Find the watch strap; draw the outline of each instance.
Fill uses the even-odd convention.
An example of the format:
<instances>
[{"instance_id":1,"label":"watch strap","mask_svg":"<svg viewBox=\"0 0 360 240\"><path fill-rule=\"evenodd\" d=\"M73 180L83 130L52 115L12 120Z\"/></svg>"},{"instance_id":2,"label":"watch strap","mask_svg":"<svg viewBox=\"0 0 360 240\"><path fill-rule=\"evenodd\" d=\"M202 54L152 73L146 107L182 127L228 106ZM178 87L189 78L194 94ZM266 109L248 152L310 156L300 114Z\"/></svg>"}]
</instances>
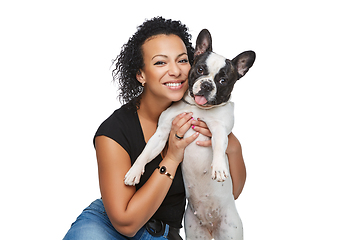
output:
<instances>
[{"instance_id":1,"label":"watch strap","mask_svg":"<svg viewBox=\"0 0 360 240\"><path fill-rule=\"evenodd\" d=\"M168 172L167 171L166 167L164 166L159 167L161 166L156 167L159 169L160 174L168 175L167 176L172 180L175 178Z\"/></svg>"}]
</instances>

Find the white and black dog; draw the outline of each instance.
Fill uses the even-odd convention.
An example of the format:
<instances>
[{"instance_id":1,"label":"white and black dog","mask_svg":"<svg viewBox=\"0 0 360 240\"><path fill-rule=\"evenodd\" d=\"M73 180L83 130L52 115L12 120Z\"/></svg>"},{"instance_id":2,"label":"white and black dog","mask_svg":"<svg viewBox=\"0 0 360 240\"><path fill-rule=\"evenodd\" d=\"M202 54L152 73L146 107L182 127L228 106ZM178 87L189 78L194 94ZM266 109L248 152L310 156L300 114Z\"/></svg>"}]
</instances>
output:
<instances>
[{"instance_id":1,"label":"white and black dog","mask_svg":"<svg viewBox=\"0 0 360 240\"><path fill-rule=\"evenodd\" d=\"M170 132L173 119L179 114L185 112L192 112L195 119L199 118L206 123L212 134L212 148L198 146L194 142L186 147L182 164L182 170L188 203L184 218L186 239L190 240L197 239L214 239L218 240L243 239L242 222L237 212L232 191L232 184L226 152L228 137L232 130L234 122L234 108L233 103L229 101L232 90L236 81L245 75L255 60L255 52L247 51L240 54L231 61L213 52L211 36L208 30L204 29L200 33L196 42L194 63L189 73L189 89L185 94L183 100L174 104L161 114L156 132L150 139L145 148L125 177L125 184L134 185L138 183L146 164L156 157L164 148ZM197 140L201 141L210 139L200 134ZM195 132L190 128L184 137L188 137Z\"/></svg>"}]
</instances>

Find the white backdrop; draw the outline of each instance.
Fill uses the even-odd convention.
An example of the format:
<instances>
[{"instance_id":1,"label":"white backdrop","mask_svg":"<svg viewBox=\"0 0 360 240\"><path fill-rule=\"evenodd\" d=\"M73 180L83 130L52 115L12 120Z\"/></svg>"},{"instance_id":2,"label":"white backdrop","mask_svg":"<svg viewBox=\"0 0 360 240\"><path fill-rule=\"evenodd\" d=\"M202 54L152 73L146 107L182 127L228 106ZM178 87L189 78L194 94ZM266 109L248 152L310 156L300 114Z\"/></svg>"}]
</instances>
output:
<instances>
[{"instance_id":1,"label":"white backdrop","mask_svg":"<svg viewBox=\"0 0 360 240\"><path fill-rule=\"evenodd\" d=\"M33 1L3 1L0 5L0 71L1 137L0 150L1 168L0 173L2 217L0 239L61 239L82 209L99 197L96 160L92 139L99 124L121 105L117 101L117 86L111 82L111 64L123 45L144 20L158 15L182 21L189 27L194 41L201 28L208 28L212 33L214 50L230 59L248 49L256 51L257 59L252 69L236 86L233 100L236 105L236 125L233 131L242 143L248 175L244 190L236 203L243 222L245 240L272 239L360 239L359 148L360 139L359 90L359 75L358 71L360 46L358 3L354 0L332 1L307 0L299 1L274 0L232 1L179 1L175 2L129 1Z\"/></svg>"}]
</instances>

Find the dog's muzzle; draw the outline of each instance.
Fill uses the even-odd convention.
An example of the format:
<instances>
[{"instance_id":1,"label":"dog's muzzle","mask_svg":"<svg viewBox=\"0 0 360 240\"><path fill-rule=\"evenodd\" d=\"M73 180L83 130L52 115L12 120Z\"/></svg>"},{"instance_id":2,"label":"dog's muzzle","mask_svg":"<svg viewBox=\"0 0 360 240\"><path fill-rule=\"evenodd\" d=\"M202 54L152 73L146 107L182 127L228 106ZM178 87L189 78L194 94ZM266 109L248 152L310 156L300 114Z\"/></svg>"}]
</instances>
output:
<instances>
[{"instance_id":1,"label":"dog's muzzle","mask_svg":"<svg viewBox=\"0 0 360 240\"><path fill-rule=\"evenodd\" d=\"M211 82L207 81L203 81L200 85L200 91L205 92L211 92L214 88L213 84Z\"/></svg>"},{"instance_id":2,"label":"dog's muzzle","mask_svg":"<svg viewBox=\"0 0 360 240\"><path fill-rule=\"evenodd\" d=\"M208 100L206 101L211 101L215 98L217 89L216 90L216 86L211 78L204 78L195 82L192 88L192 92L194 96L203 96Z\"/></svg>"}]
</instances>

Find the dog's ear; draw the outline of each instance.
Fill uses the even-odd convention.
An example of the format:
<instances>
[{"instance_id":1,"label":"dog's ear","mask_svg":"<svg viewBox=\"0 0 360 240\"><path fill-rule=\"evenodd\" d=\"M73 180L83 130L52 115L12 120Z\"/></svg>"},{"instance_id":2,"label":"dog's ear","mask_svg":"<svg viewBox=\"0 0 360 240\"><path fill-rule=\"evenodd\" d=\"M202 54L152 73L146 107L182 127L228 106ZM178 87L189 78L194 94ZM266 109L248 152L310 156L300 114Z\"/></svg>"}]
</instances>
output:
<instances>
[{"instance_id":1,"label":"dog's ear","mask_svg":"<svg viewBox=\"0 0 360 240\"><path fill-rule=\"evenodd\" d=\"M207 51L212 51L212 40L210 32L206 29L203 29L199 34L196 41L196 45L195 50L194 57L198 57L197 56L202 54Z\"/></svg>"},{"instance_id":2,"label":"dog's ear","mask_svg":"<svg viewBox=\"0 0 360 240\"><path fill-rule=\"evenodd\" d=\"M232 63L235 65L240 76L238 77L240 78L244 76L252 66L255 60L256 56L255 52L251 51L246 51L236 56L232 61Z\"/></svg>"}]
</instances>

